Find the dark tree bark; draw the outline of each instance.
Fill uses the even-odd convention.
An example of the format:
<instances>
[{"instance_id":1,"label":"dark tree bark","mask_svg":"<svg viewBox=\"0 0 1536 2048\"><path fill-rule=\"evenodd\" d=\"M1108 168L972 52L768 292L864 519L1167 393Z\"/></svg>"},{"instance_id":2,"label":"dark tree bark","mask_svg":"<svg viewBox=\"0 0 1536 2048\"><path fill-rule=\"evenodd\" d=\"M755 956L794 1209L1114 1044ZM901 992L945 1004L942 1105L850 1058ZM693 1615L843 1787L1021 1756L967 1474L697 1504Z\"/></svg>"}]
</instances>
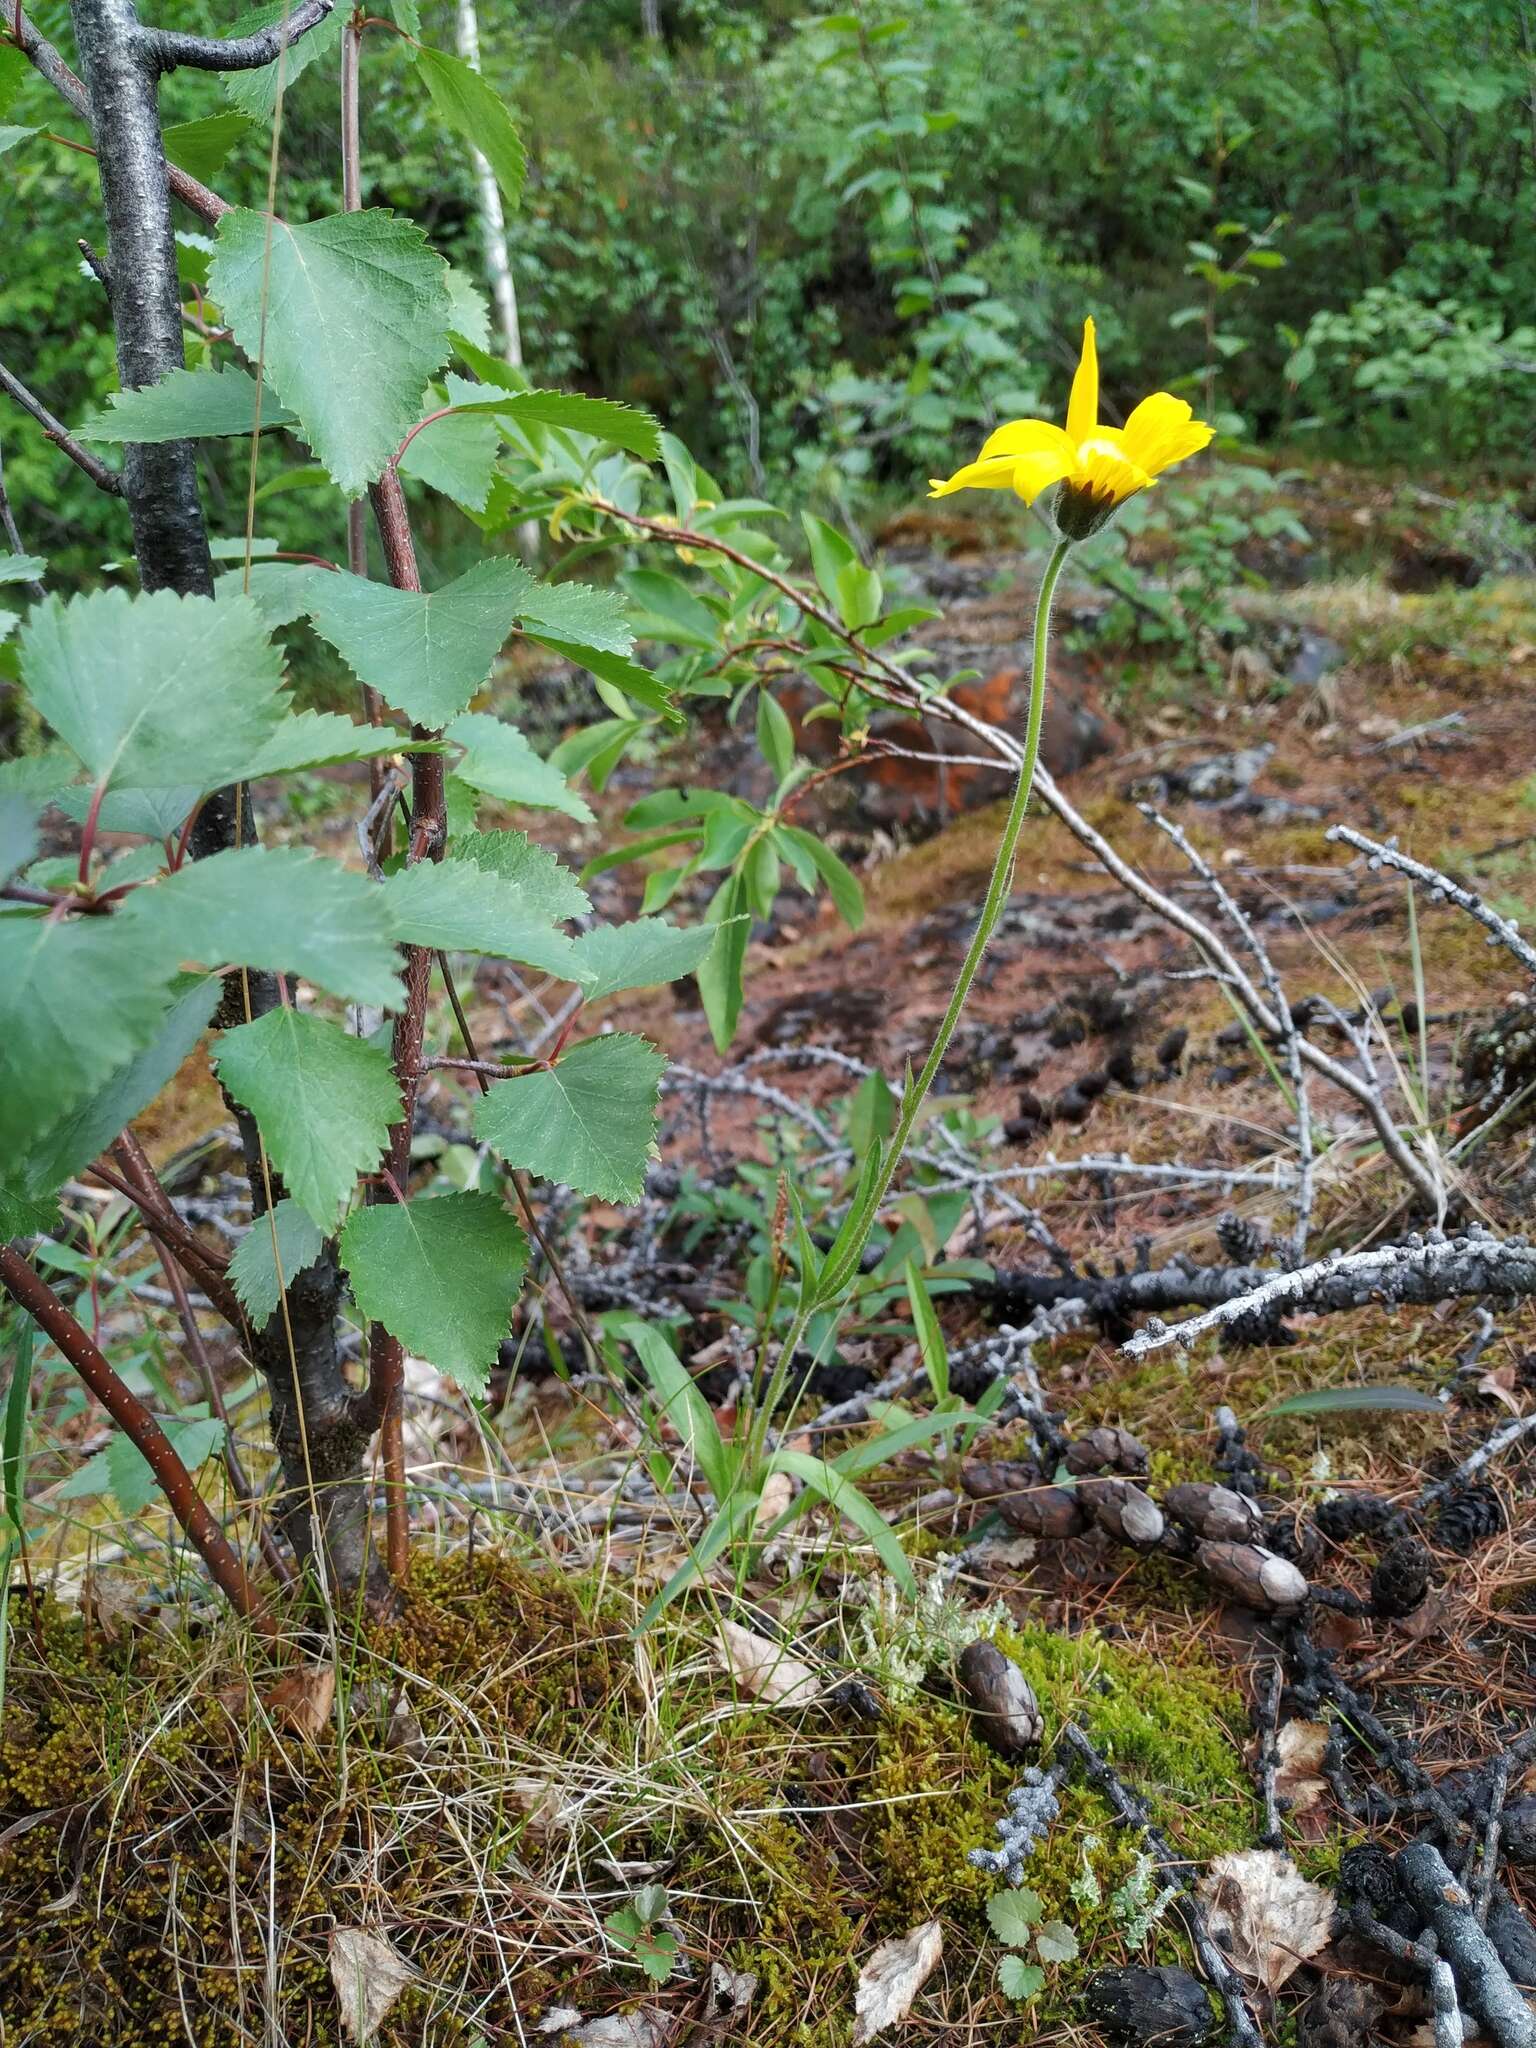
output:
<instances>
[{"instance_id":1,"label":"dark tree bark","mask_svg":"<svg viewBox=\"0 0 1536 2048\"><path fill-rule=\"evenodd\" d=\"M151 385L184 365L180 295L171 207L171 181L161 139L157 89L160 72L180 62L235 69L266 61L330 10L315 0L295 9L286 34L229 46L194 38L163 37L141 26L132 0L72 0L72 12L108 225L110 298L120 382L125 390ZM290 1276L285 1307L253 1339L254 1360L270 1386L273 1436L281 1462L284 1492L278 1519L300 1559L313 1563L332 1591L344 1596L365 1584L372 1598L385 1593L382 1572L372 1557L364 1456L376 1419L373 1403L346 1380L337 1343L337 1314L342 1286L334 1245L302 1275ZM122 481L143 588L209 596L214 582L192 442L126 446ZM188 847L200 859L254 839L254 828L244 790L226 789L212 795L199 812ZM247 970L230 976L218 1021L229 1027L265 1013L278 1001L274 976ZM252 1188L254 1228L282 1191L265 1163L255 1123L234 1106Z\"/></svg>"}]
</instances>

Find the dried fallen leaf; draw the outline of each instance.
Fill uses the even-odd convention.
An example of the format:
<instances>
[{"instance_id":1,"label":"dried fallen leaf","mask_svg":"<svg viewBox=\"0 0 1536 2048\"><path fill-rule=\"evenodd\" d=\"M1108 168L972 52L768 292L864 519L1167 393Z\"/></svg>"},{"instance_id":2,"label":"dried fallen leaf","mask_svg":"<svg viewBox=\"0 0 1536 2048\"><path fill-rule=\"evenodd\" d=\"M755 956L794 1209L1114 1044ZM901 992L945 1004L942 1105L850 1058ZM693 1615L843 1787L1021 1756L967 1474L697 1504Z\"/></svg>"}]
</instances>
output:
<instances>
[{"instance_id":1,"label":"dried fallen leaf","mask_svg":"<svg viewBox=\"0 0 1536 2048\"><path fill-rule=\"evenodd\" d=\"M1330 1734L1325 1723L1292 1718L1279 1729L1276 1744L1278 1759L1275 1787L1277 1797L1286 1804L1292 1814L1304 1813L1321 1801L1328 1791L1327 1779L1321 1774Z\"/></svg>"},{"instance_id":2,"label":"dried fallen leaf","mask_svg":"<svg viewBox=\"0 0 1536 2048\"><path fill-rule=\"evenodd\" d=\"M786 1651L783 1646L728 1620L721 1624L721 1635L726 1661L743 1692L770 1705L807 1704L822 1691L822 1680L812 1668Z\"/></svg>"},{"instance_id":3,"label":"dried fallen leaf","mask_svg":"<svg viewBox=\"0 0 1536 2048\"><path fill-rule=\"evenodd\" d=\"M265 1705L275 1721L281 1726L306 1739L317 1739L329 1725L334 1701L336 1680L334 1666L330 1664L307 1664L294 1670L275 1683L265 1696Z\"/></svg>"},{"instance_id":4,"label":"dried fallen leaf","mask_svg":"<svg viewBox=\"0 0 1536 2048\"><path fill-rule=\"evenodd\" d=\"M719 2018L744 2010L752 2001L759 1983L758 1973L750 1971L737 1971L716 1960L711 1966L709 2002L712 2016Z\"/></svg>"},{"instance_id":5,"label":"dried fallen leaf","mask_svg":"<svg viewBox=\"0 0 1536 2048\"><path fill-rule=\"evenodd\" d=\"M413 1981L414 1971L387 1939L358 1928L337 1927L331 1931L329 1946L330 1972L340 2005L343 2030L349 2040L361 2044L370 2042L403 1990Z\"/></svg>"},{"instance_id":6,"label":"dried fallen leaf","mask_svg":"<svg viewBox=\"0 0 1536 2048\"><path fill-rule=\"evenodd\" d=\"M528 1833L537 1837L550 1835L573 1826L574 1815L560 1789L549 1780L536 1777L519 1777L511 1780L507 1788L511 1798L526 1814Z\"/></svg>"},{"instance_id":7,"label":"dried fallen leaf","mask_svg":"<svg viewBox=\"0 0 1536 2048\"><path fill-rule=\"evenodd\" d=\"M856 2022L852 2040L856 2048L906 2017L916 1995L939 1962L942 1951L942 1931L939 1921L929 1921L914 1928L907 1935L889 1940L875 1949L861 1970L856 1989Z\"/></svg>"},{"instance_id":8,"label":"dried fallen leaf","mask_svg":"<svg viewBox=\"0 0 1536 2048\"><path fill-rule=\"evenodd\" d=\"M1259 1849L1227 1853L1212 1862L1197 1891L1206 1910L1211 1930L1241 1975L1277 1992L1301 1964L1327 1946L1335 1913L1332 1893L1304 1878L1286 1856L1275 1850Z\"/></svg>"},{"instance_id":9,"label":"dried fallen leaf","mask_svg":"<svg viewBox=\"0 0 1536 2048\"><path fill-rule=\"evenodd\" d=\"M754 1514L754 1534L760 1533L773 1525L792 1503L794 1496L794 1483L786 1471L775 1471L770 1474L764 1484Z\"/></svg>"},{"instance_id":10,"label":"dried fallen leaf","mask_svg":"<svg viewBox=\"0 0 1536 2048\"><path fill-rule=\"evenodd\" d=\"M623 2014L591 2020L571 2030L570 2038L586 2048L662 2048L675 2030L676 2022L672 2015L652 2009L642 2009Z\"/></svg>"}]
</instances>

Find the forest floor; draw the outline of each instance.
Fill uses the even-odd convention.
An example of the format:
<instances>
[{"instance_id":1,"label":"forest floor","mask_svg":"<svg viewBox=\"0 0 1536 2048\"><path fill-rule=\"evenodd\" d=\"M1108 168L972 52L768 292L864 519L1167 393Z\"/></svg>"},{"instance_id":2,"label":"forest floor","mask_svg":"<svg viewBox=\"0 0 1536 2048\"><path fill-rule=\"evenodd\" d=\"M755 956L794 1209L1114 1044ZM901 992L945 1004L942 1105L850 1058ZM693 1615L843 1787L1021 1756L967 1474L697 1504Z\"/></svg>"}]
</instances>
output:
<instances>
[{"instance_id":1,"label":"forest floor","mask_svg":"<svg viewBox=\"0 0 1536 2048\"><path fill-rule=\"evenodd\" d=\"M991 1739L955 1657L983 1633L1029 1678L1051 1746L1069 1721L1132 1789L1231 1937L1263 2039L1428 2041L1423 1981L1329 1919L1345 1853L1409 1839L1425 1784L1455 1786L1536 1718L1536 1490L1522 1440L1485 1468L1494 1503L1437 1518L1431 1490L1507 1423L1536 1413L1536 1311L1373 1308L1132 1360L1092 1321L1035 1350L1038 1390L1060 1444L1113 1424L1139 1439L1117 1468L1152 1491L1222 1478L1261 1498L1266 1540L1343 1598L1308 1625L1343 1694L1275 1684L1284 1630L1166 1550L1145 1557L1097 1527L1052 1540L999 1513L976 1466L1026 1461L1040 1438L1018 1411L954 1453L931 1439L860 1479L917 1565L919 1599L900 1596L851 1526L809 1516L636 1631L641 1608L702 1529L684 1464L654 1456L591 1382L554 1370L581 1350L549 1276L482 1413L428 1372L414 1374L409 1439L420 1547L395 1621L309 1640L286 1671L206 1605L175 1554L86 1502L61 1503L59 1543L30 1560L36 1599L17 1598L0 1756L0 2042L525 2044L843 2048L884 1942L892 2047L1092 2039L1090 1980L1127 1963L1197 1967L1164 1858L1097 1783L1064 1782L1059 1817L1023 1872L1036 1903L1010 1917L998 1878L973 1866L1024 1767ZM1208 915L1210 890L1137 803L1175 819L1238 899L1294 1003L1318 994L1372 1023L1374 1053L1441 1164L1454 1214L1517 1230L1530 1211L1532 1054L1515 964L1472 924L1324 837L1341 821L1449 870L1510 915L1536 899L1536 580L1489 575L1458 588L1389 489L1326 478L1313 489L1342 545L1246 600L1253 642L1217 681L1097 647L1091 587L1063 604L1054 763L1080 812L1164 891ZM899 1213L934 1270L957 1394L977 1398L961 1367L1017 1313L963 1261L1014 1270L1255 1251L1289 1225L1294 1116L1273 1051L1252 1039L1194 952L1042 812L1027 823L1014 891L924 1131L947 1127L959 1189L910 1188ZM800 1159L840 1187L834 1153L864 1066L895 1080L926 1051L980 904L1001 811L979 772L903 767L825 781L799 816L859 869L869 906L860 931L790 890L754 938L738 1040L722 1060L687 989L610 1002L600 1024L650 1033L683 1071L666 1099L659 1189L640 1220L597 1206L553 1222L590 1307L685 1321L682 1349L727 1431L782 1163ZM1032 564L953 526L891 535L891 557L946 607L931 641L992 716L1015 718ZM1346 1099L1317 1087L1315 1250L1370 1244L1409 1221L1379 1151ZM898 1290L874 1286L793 1424L919 1360ZM215 1197L221 1108L205 1067L192 1067L147 1144ZM604 795L605 831L642 789L684 775L754 796L750 749L720 724L681 759L626 772ZM553 1010L557 994L487 971L468 1006L483 1047L507 1045ZM461 1092L443 1079L429 1097L423 1175L472 1171ZM1372 1575L1409 1530L1428 1544L1429 1582L1389 1617ZM1536 1809L1516 1752L1501 1875L1519 1902ZM1499 1062L1510 1111L1476 1151L1453 1155ZM1288 1891L1266 1849L1265 1747L1277 1751ZM46 1488L96 1442L90 1415L61 1418ZM619 868L593 884L599 912L634 914L639 877ZM1336 1407L1277 1413L1294 1396L1349 1389ZM1326 1507L1355 1494L1391 1504L1350 1517ZM1185 1169L1138 1180L1114 1158ZM1367 1700L1389 1746L1361 1732Z\"/></svg>"}]
</instances>

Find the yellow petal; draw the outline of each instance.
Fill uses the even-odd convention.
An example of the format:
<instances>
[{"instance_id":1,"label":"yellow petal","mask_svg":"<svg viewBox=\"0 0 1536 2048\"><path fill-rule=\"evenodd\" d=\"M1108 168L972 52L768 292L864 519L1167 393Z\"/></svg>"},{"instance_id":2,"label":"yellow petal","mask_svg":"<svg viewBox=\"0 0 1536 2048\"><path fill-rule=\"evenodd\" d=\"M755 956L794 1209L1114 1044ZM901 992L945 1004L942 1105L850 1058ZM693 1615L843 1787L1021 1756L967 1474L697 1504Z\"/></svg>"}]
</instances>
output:
<instances>
[{"instance_id":1,"label":"yellow petal","mask_svg":"<svg viewBox=\"0 0 1536 2048\"><path fill-rule=\"evenodd\" d=\"M1213 428L1193 418L1189 403L1160 391L1143 400L1133 411L1123 431L1123 445L1127 457L1152 476L1204 448L1213 437Z\"/></svg>"},{"instance_id":2,"label":"yellow petal","mask_svg":"<svg viewBox=\"0 0 1536 2048\"><path fill-rule=\"evenodd\" d=\"M1090 317L1085 320L1081 357L1073 381L1066 422L1066 431L1074 443L1079 444L1093 436L1097 423L1099 396L1099 377L1094 320Z\"/></svg>"},{"instance_id":3,"label":"yellow petal","mask_svg":"<svg viewBox=\"0 0 1536 2048\"><path fill-rule=\"evenodd\" d=\"M1117 505L1152 483L1152 475L1141 465L1132 461L1120 450L1118 433L1113 439L1101 432L1080 447L1074 484L1098 498Z\"/></svg>"},{"instance_id":4,"label":"yellow petal","mask_svg":"<svg viewBox=\"0 0 1536 2048\"><path fill-rule=\"evenodd\" d=\"M962 467L946 480L930 479L930 497L940 497L968 488L1007 489L1013 486L1016 460L1009 456L975 461Z\"/></svg>"},{"instance_id":5,"label":"yellow petal","mask_svg":"<svg viewBox=\"0 0 1536 2048\"><path fill-rule=\"evenodd\" d=\"M995 430L985 443L981 452L981 461L1005 455L1015 458L1043 453L1064 455L1069 463L1074 459L1074 446L1068 435L1059 427L1043 420L1024 419L1009 422Z\"/></svg>"},{"instance_id":6,"label":"yellow petal","mask_svg":"<svg viewBox=\"0 0 1536 2048\"><path fill-rule=\"evenodd\" d=\"M1075 457L1066 436L1062 435L1063 448L1024 453L1014 461L1013 488L1026 503L1031 503L1046 489L1072 474L1076 467Z\"/></svg>"}]
</instances>

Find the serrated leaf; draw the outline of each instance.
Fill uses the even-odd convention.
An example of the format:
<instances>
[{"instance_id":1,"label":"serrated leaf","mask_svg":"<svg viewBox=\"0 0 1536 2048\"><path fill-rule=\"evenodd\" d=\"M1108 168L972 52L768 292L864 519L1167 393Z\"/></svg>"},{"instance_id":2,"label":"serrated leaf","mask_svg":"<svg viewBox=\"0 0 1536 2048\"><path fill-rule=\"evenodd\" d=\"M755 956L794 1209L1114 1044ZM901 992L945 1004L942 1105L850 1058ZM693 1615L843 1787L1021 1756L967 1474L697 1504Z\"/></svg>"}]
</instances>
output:
<instances>
[{"instance_id":1,"label":"serrated leaf","mask_svg":"<svg viewBox=\"0 0 1536 2048\"><path fill-rule=\"evenodd\" d=\"M1079 1952L1077 1940L1072 1928L1058 1918L1043 1922L1035 1934L1035 1952L1043 1962L1060 1964L1074 1960Z\"/></svg>"},{"instance_id":2,"label":"serrated leaf","mask_svg":"<svg viewBox=\"0 0 1536 2048\"><path fill-rule=\"evenodd\" d=\"M490 316L484 294L468 273L458 265L449 264L448 286L453 307L452 318L453 333L482 350L489 349L491 342Z\"/></svg>"},{"instance_id":3,"label":"serrated leaf","mask_svg":"<svg viewBox=\"0 0 1536 2048\"><path fill-rule=\"evenodd\" d=\"M248 587L243 567L217 575L214 585L215 600L223 601L246 594L258 607L269 629L289 624L308 614L310 602L310 586L320 577L331 573L307 563L252 562Z\"/></svg>"},{"instance_id":4,"label":"serrated leaf","mask_svg":"<svg viewBox=\"0 0 1536 2048\"><path fill-rule=\"evenodd\" d=\"M418 51L417 69L442 120L482 154L491 167L508 205L517 206L526 172L526 153L505 104L479 73L464 62L424 44Z\"/></svg>"},{"instance_id":5,"label":"serrated leaf","mask_svg":"<svg viewBox=\"0 0 1536 2048\"><path fill-rule=\"evenodd\" d=\"M285 710L281 659L258 608L247 599L216 600L164 590L134 595L108 588L63 604L53 597L33 608L21 639L22 672L32 702L84 764L94 784L112 783L119 790L169 789L189 784L202 791L242 777L252 756L275 731Z\"/></svg>"},{"instance_id":6,"label":"serrated leaf","mask_svg":"<svg viewBox=\"0 0 1536 2048\"><path fill-rule=\"evenodd\" d=\"M14 791L0 791L0 884L8 882L36 857L40 843L37 829L42 807L38 800Z\"/></svg>"},{"instance_id":7,"label":"serrated leaf","mask_svg":"<svg viewBox=\"0 0 1536 2048\"><path fill-rule=\"evenodd\" d=\"M343 572L318 575L308 594L313 627L334 646L359 680L379 690L390 704L427 728L440 728L462 710L487 680L535 579L509 556L482 561L456 581L433 593L404 591Z\"/></svg>"},{"instance_id":8,"label":"serrated leaf","mask_svg":"<svg viewBox=\"0 0 1536 2048\"><path fill-rule=\"evenodd\" d=\"M986 1911L988 1922L998 1939L1008 1945L1023 1948L1029 1945L1033 1932L1044 1911L1043 1902L1033 1890L1022 1886L995 1894L987 1900Z\"/></svg>"},{"instance_id":9,"label":"serrated leaf","mask_svg":"<svg viewBox=\"0 0 1536 2048\"><path fill-rule=\"evenodd\" d=\"M54 921L41 917L13 915L0 918L0 1157L10 1169L24 1158L39 1136L77 1109L150 1043L172 1001L173 964L146 951L121 917Z\"/></svg>"},{"instance_id":10,"label":"serrated leaf","mask_svg":"<svg viewBox=\"0 0 1536 2048\"><path fill-rule=\"evenodd\" d=\"M461 1193L397 1204L381 1204L355 1211L342 1234L340 1249L359 1311L471 1393L483 1393L527 1266L527 1247L522 1231L493 1194Z\"/></svg>"},{"instance_id":11,"label":"serrated leaf","mask_svg":"<svg viewBox=\"0 0 1536 2048\"><path fill-rule=\"evenodd\" d=\"M666 1063L655 1047L639 1037L619 1034L586 1041L563 1056L550 1071L536 1071L498 1084L476 1105L475 1132L508 1164L608 1201L638 1202L656 1133L660 1078Z\"/></svg>"},{"instance_id":12,"label":"serrated leaf","mask_svg":"<svg viewBox=\"0 0 1536 2048\"><path fill-rule=\"evenodd\" d=\"M522 630L528 638L586 670L600 680L618 689L634 701L662 714L671 724L682 723L668 687L636 660L584 644L564 639L533 623L524 620Z\"/></svg>"},{"instance_id":13,"label":"serrated leaf","mask_svg":"<svg viewBox=\"0 0 1536 2048\"><path fill-rule=\"evenodd\" d=\"M545 848L531 841L525 833L509 831L466 832L450 840L446 859L471 863L511 885L524 912L556 922L590 913L591 901L575 876Z\"/></svg>"},{"instance_id":14,"label":"serrated leaf","mask_svg":"<svg viewBox=\"0 0 1536 2048\"><path fill-rule=\"evenodd\" d=\"M420 228L376 207L296 225L238 208L222 216L209 287L238 342L254 360L264 346L266 374L278 398L296 414L308 443L343 492L353 498L381 475L417 416L422 391L447 354L451 308L444 261L431 251Z\"/></svg>"},{"instance_id":15,"label":"serrated leaf","mask_svg":"<svg viewBox=\"0 0 1536 2048\"><path fill-rule=\"evenodd\" d=\"M218 1002L220 985L215 977L187 977L148 1043L110 1077L105 1086L48 1131L27 1160L27 1182L33 1193L55 1190L94 1159L160 1094L198 1043Z\"/></svg>"},{"instance_id":16,"label":"serrated leaf","mask_svg":"<svg viewBox=\"0 0 1536 2048\"><path fill-rule=\"evenodd\" d=\"M572 981L579 975L575 944L543 915L527 910L517 891L493 873L460 859L436 864L424 861L400 870L385 880L382 892L395 934L402 942L449 950L468 950L508 958Z\"/></svg>"},{"instance_id":17,"label":"serrated leaf","mask_svg":"<svg viewBox=\"0 0 1536 2048\"><path fill-rule=\"evenodd\" d=\"M581 433L598 441L619 447L647 461L660 459L662 434L657 420L645 410L614 401L554 390L532 389L496 393L474 403L475 409L493 411L519 424L546 427Z\"/></svg>"},{"instance_id":18,"label":"serrated leaf","mask_svg":"<svg viewBox=\"0 0 1536 2048\"><path fill-rule=\"evenodd\" d=\"M406 735L384 727L365 726L343 715L306 710L284 718L268 740L252 754L245 778L249 780L338 763L360 761L386 754L423 750Z\"/></svg>"},{"instance_id":19,"label":"serrated leaf","mask_svg":"<svg viewBox=\"0 0 1536 2048\"><path fill-rule=\"evenodd\" d=\"M43 558L12 552L0 554L0 586L38 580L46 573L48 565Z\"/></svg>"},{"instance_id":20,"label":"serrated leaf","mask_svg":"<svg viewBox=\"0 0 1536 2048\"><path fill-rule=\"evenodd\" d=\"M176 965L189 960L205 965L246 965L299 975L343 998L389 1008L398 1002L400 961L381 891L361 874L295 848L253 846L224 852L185 866L165 880L134 891L110 923L149 960Z\"/></svg>"},{"instance_id":21,"label":"serrated leaf","mask_svg":"<svg viewBox=\"0 0 1536 2048\"><path fill-rule=\"evenodd\" d=\"M35 1196L18 1187L0 1181L0 1244L8 1243L13 1238L52 1234L58 1223L58 1202L56 1196Z\"/></svg>"},{"instance_id":22,"label":"serrated leaf","mask_svg":"<svg viewBox=\"0 0 1536 2048\"><path fill-rule=\"evenodd\" d=\"M117 1433L102 1452L91 1458L56 1489L56 1499L91 1498L110 1492L126 1517L138 1517L158 1496L161 1488L148 1462L125 1434ZM223 1442L224 1424L213 1417L163 1418L160 1424L183 1463L194 1474Z\"/></svg>"},{"instance_id":23,"label":"serrated leaf","mask_svg":"<svg viewBox=\"0 0 1536 2048\"><path fill-rule=\"evenodd\" d=\"M216 1062L222 1086L255 1116L270 1157L290 1195L321 1230L334 1231L342 1203L350 1196L359 1176L375 1168L403 1108L388 1056L327 1019L283 1005L254 1021L223 1033Z\"/></svg>"},{"instance_id":24,"label":"serrated leaf","mask_svg":"<svg viewBox=\"0 0 1536 2048\"><path fill-rule=\"evenodd\" d=\"M539 758L518 729L489 714L465 713L446 727L444 737L466 748L453 773L470 786L507 803L556 810L581 822L593 822L593 813L583 799L571 791L563 774Z\"/></svg>"},{"instance_id":25,"label":"serrated leaf","mask_svg":"<svg viewBox=\"0 0 1536 2048\"><path fill-rule=\"evenodd\" d=\"M519 616L529 631L615 655L628 655L635 642L622 592L575 583L552 584L536 581L524 596Z\"/></svg>"},{"instance_id":26,"label":"serrated leaf","mask_svg":"<svg viewBox=\"0 0 1536 2048\"><path fill-rule=\"evenodd\" d=\"M391 12L396 23L408 37L419 38L421 31L421 24L418 0L390 0Z\"/></svg>"},{"instance_id":27,"label":"serrated leaf","mask_svg":"<svg viewBox=\"0 0 1536 2048\"><path fill-rule=\"evenodd\" d=\"M294 415L277 402L270 388L258 389L254 376L233 365L220 369L171 371L155 384L109 394L106 409L90 416L77 430L78 439L102 443L162 443L186 439L249 436L259 424L263 430L294 424Z\"/></svg>"},{"instance_id":28,"label":"serrated leaf","mask_svg":"<svg viewBox=\"0 0 1536 2048\"><path fill-rule=\"evenodd\" d=\"M268 1214L256 1218L236 1249L228 1269L228 1278L255 1328L263 1327L280 1306L279 1266L284 1288L320 1257L325 1236L296 1201L284 1197ZM274 1228L277 1240L276 1258L273 1247Z\"/></svg>"},{"instance_id":29,"label":"serrated leaf","mask_svg":"<svg viewBox=\"0 0 1536 2048\"><path fill-rule=\"evenodd\" d=\"M345 5L341 5L285 51L280 64L276 61L249 71L222 73L222 82L228 98L250 119L265 127L273 120L280 78L285 96L308 67L337 47L347 15ZM292 10L293 0L266 0L223 31L231 40L246 37L281 20Z\"/></svg>"},{"instance_id":30,"label":"serrated leaf","mask_svg":"<svg viewBox=\"0 0 1536 2048\"><path fill-rule=\"evenodd\" d=\"M234 147L252 124L240 111L227 110L217 114L170 126L163 130L162 140L168 160L201 182L211 182Z\"/></svg>"},{"instance_id":31,"label":"serrated leaf","mask_svg":"<svg viewBox=\"0 0 1536 2048\"><path fill-rule=\"evenodd\" d=\"M587 1002L625 990L652 987L668 983L697 970L715 942L717 928L709 924L679 929L660 917L639 919L622 925L600 926L579 935L574 943L575 971L572 977L582 982Z\"/></svg>"},{"instance_id":32,"label":"serrated leaf","mask_svg":"<svg viewBox=\"0 0 1536 2048\"><path fill-rule=\"evenodd\" d=\"M434 421L411 439L398 464L401 474L418 480L473 512L484 513L489 499L500 441L494 420L472 414L450 414Z\"/></svg>"},{"instance_id":33,"label":"serrated leaf","mask_svg":"<svg viewBox=\"0 0 1536 2048\"><path fill-rule=\"evenodd\" d=\"M43 132L40 128L10 124L0 124L0 156L22 144Z\"/></svg>"}]
</instances>

